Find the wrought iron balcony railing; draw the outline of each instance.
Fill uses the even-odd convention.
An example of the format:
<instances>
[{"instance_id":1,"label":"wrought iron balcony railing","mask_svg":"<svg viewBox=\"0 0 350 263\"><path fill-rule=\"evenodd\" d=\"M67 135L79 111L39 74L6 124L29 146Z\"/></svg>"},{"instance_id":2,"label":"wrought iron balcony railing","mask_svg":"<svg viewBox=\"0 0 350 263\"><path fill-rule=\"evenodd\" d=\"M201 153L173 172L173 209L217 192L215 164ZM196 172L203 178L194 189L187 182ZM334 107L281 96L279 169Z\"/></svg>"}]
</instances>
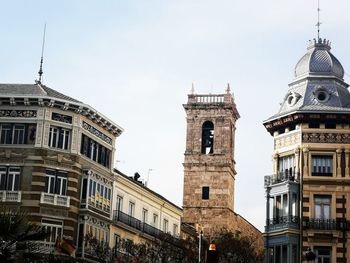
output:
<instances>
[{"instance_id":1,"label":"wrought iron balcony railing","mask_svg":"<svg viewBox=\"0 0 350 263\"><path fill-rule=\"evenodd\" d=\"M317 230L333 230L346 231L350 231L350 221L345 219L328 219L308 218L304 220L303 221L303 227L304 229Z\"/></svg>"},{"instance_id":2,"label":"wrought iron balcony railing","mask_svg":"<svg viewBox=\"0 0 350 263\"><path fill-rule=\"evenodd\" d=\"M268 219L267 218L265 229L266 232L273 231L275 231L283 229L298 229L300 221L298 216L284 216L280 217Z\"/></svg>"},{"instance_id":3,"label":"wrought iron balcony railing","mask_svg":"<svg viewBox=\"0 0 350 263\"><path fill-rule=\"evenodd\" d=\"M21 202L21 191L0 191L0 202Z\"/></svg>"},{"instance_id":4,"label":"wrought iron balcony railing","mask_svg":"<svg viewBox=\"0 0 350 263\"><path fill-rule=\"evenodd\" d=\"M281 224L292 223L299 224L299 217L297 216L281 216L283 217L272 218L267 220L267 225L274 225Z\"/></svg>"},{"instance_id":5,"label":"wrought iron balcony railing","mask_svg":"<svg viewBox=\"0 0 350 263\"><path fill-rule=\"evenodd\" d=\"M276 174L272 175L268 175L264 177L264 183L265 187L266 187L283 182L289 181L290 182L298 182L298 173L294 171L288 170L287 170L283 172L279 172Z\"/></svg>"},{"instance_id":6,"label":"wrought iron balcony railing","mask_svg":"<svg viewBox=\"0 0 350 263\"><path fill-rule=\"evenodd\" d=\"M160 230L155 227L143 222L142 222L136 218L129 215L120 211L114 211L114 215L113 218L115 222L121 222L135 229L152 236L156 237L160 237L165 234L164 232Z\"/></svg>"}]
</instances>

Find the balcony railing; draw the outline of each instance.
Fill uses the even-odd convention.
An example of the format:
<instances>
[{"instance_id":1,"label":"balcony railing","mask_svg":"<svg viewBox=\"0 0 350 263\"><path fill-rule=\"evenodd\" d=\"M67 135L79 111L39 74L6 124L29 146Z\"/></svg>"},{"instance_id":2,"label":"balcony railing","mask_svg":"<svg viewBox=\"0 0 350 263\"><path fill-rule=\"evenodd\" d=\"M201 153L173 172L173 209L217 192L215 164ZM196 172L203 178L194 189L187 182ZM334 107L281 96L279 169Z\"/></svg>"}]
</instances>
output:
<instances>
[{"instance_id":1,"label":"balcony railing","mask_svg":"<svg viewBox=\"0 0 350 263\"><path fill-rule=\"evenodd\" d=\"M0 191L0 202L21 202L21 191Z\"/></svg>"},{"instance_id":2,"label":"balcony railing","mask_svg":"<svg viewBox=\"0 0 350 263\"><path fill-rule=\"evenodd\" d=\"M293 229L298 229L299 227L299 223L300 221L298 216L281 216L283 217L272 218L267 220L266 225L266 231L271 231L283 229L288 229L286 228Z\"/></svg>"},{"instance_id":3,"label":"balcony railing","mask_svg":"<svg viewBox=\"0 0 350 263\"><path fill-rule=\"evenodd\" d=\"M273 175L268 175L264 177L264 183L265 187L266 187L283 182L298 182L298 173L291 171L287 170L283 172L278 172L277 174Z\"/></svg>"},{"instance_id":4,"label":"balcony railing","mask_svg":"<svg viewBox=\"0 0 350 263\"><path fill-rule=\"evenodd\" d=\"M40 203L44 204L48 204L60 206L69 207L70 205L70 197L61 195L48 193L42 192L41 195Z\"/></svg>"},{"instance_id":5,"label":"balcony railing","mask_svg":"<svg viewBox=\"0 0 350 263\"><path fill-rule=\"evenodd\" d=\"M317 230L333 230L346 231L350 231L350 222L349 220L341 219L324 219L308 218L303 221L303 227L304 229Z\"/></svg>"},{"instance_id":6,"label":"balcony railing","mask_svg":"<svg viewBox=\"0 0 350 263\"><path fill-rule=\"evenodd\" d=\"M165 234L164 232L146 223L144 223L137 219L127 214L120 211L114 211L114 216L113 218L115 222L121 222L135 229L152 236L156 237L160 237Z\"/></svg>"}]
</instances>

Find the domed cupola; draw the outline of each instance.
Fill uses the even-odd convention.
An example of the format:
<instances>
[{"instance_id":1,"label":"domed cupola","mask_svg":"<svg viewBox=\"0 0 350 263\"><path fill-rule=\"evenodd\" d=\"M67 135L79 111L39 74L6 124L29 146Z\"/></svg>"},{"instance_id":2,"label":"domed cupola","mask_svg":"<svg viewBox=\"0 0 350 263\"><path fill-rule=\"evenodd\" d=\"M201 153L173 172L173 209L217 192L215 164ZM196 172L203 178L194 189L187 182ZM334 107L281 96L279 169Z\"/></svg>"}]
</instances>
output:
<instances>
[{"instance_id":1,"label":"domed cupola","mask_svg":"<svg viewBox=\"0 0 350 263\"><path fill-rule=\"evenodd\" d=\"M343 79L344 75L344 70L341 64L338 60L330 51L330 42L325 39L323 40L320 38L317 42L315 38L312 42L311 40L307 49L307 53L300 59L295 68L295 78L299 79L300 78L311 76L334 76L338 78Z\"/></svg>"}]
</instances>

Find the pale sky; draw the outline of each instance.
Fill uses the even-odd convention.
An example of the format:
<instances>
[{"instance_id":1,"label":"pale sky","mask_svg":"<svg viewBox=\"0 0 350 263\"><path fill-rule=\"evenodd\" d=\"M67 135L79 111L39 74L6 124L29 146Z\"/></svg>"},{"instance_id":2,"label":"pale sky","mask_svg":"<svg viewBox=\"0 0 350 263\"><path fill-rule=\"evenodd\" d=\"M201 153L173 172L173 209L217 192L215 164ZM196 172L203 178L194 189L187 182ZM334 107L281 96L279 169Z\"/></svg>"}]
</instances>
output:
<instances>
[{"instance_id":1,"label":"pale sky","mask_svg":"<svg viewBox=\"0 0 350 263\"><path fill-rule=\"evenodd\" d=\"M1 60L0 69L0 83L35 83L40 59L43 25L47 23L43 84L90 105L125 129L117 141L116 148L117 169L131 176L138 171L145 180L149 169L154 169L150 174L149 187L178 205L182 206L183 176L183 166L186 126L185 114L182 104L186 103L192 82L197 93L224 93L226 84L230 83L241 118L237 121L236 150L237 173L235 189L235 210L262 231L265 223L265 204L263 178L272 172L271 158L273 147L273 139L262 125L262 121L276 113L293 77L294 66L306 51L307 41L316 37L317 9L317 0L164 0L116 0L112 1L92 0L29 1L1 0L0 5ZM325 37L333 43L332 53L339 59L346 71L350 69L350 34L349 23L350 0L321 0L321 37Z\"/></svg>"}]
</instances>

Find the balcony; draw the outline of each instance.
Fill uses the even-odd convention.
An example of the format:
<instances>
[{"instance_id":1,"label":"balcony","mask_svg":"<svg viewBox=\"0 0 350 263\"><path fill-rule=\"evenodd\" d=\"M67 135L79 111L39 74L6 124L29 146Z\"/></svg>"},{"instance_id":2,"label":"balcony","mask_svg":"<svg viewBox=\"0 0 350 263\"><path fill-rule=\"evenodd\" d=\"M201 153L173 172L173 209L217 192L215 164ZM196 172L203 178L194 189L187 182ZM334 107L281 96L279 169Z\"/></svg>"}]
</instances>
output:
<instances>
[{"instance_id":1,"label":"balcony","mask_svg":"<svg viewBox=\"0 0 350 263\"><path fill-rule=\"evenodd\" d=\"M282 216L284 217L280 217L269 219L267 220L265 229L266 233L268 231L276 231L284 229L299 229L299 223L300 221L298 216Z\"/></svg>"},{"instance_id":2,"label":"balcony","mask_svg":"<svg viewBox=\"0 0 350 263\"><path fill-rule=\"evenodd\" d=\"M135 229L144 233L152 236L158 238L165 234L164 232L146 223L144 223L137 219L131 216L120 211L114 211L114 215L113 220L116 222L121 222Z\"/></svg>"},{"instance_id":3,"label":"balcony","mask_svg":"<svg viewBox=\"0 0 350 263\"><path fill-rule=\"evenodd\" d=\"M303 227L304 229L315 230L331 230L346 231L350 231L350 222L349 220L337 219L339 220L331 219L325 219L307 218L307 219L303 221Z\"/></svg>"},{"instance_id":4,"label":"balcony","mask_svg":"<svg viewBox=\"0 0 350 263\"><path fill-rule=\"evenodd\" d=\"M40 203L43 204L49 204L57 206L61 206L68 207L70 206L70 197L61 195L48 193L42 192L41 194Z\"/></svg>"},{"instance_id":5,"label":"balcony","mask_svg":"<svg viewBox=\"0 0 350 263\"><path fill-rule=\"evenodd\" d=\"M21 202L21 191L0 191L0 202Z\"/></svg>"},{"instance_id":6,"label":"balcony","mask_svg":"<svg viewBox=\"0 0 350 263\"><path fill-rule=\"evenodd\" d=\"M264 177L264 183L265 187L268 187L272 185L284 182L298 182L297 177L298 179L298 173L297 173L293 171L286 170L285 172L278 172L277 174L273 175L268 175Z\"/></svg>"}]
</instances>

